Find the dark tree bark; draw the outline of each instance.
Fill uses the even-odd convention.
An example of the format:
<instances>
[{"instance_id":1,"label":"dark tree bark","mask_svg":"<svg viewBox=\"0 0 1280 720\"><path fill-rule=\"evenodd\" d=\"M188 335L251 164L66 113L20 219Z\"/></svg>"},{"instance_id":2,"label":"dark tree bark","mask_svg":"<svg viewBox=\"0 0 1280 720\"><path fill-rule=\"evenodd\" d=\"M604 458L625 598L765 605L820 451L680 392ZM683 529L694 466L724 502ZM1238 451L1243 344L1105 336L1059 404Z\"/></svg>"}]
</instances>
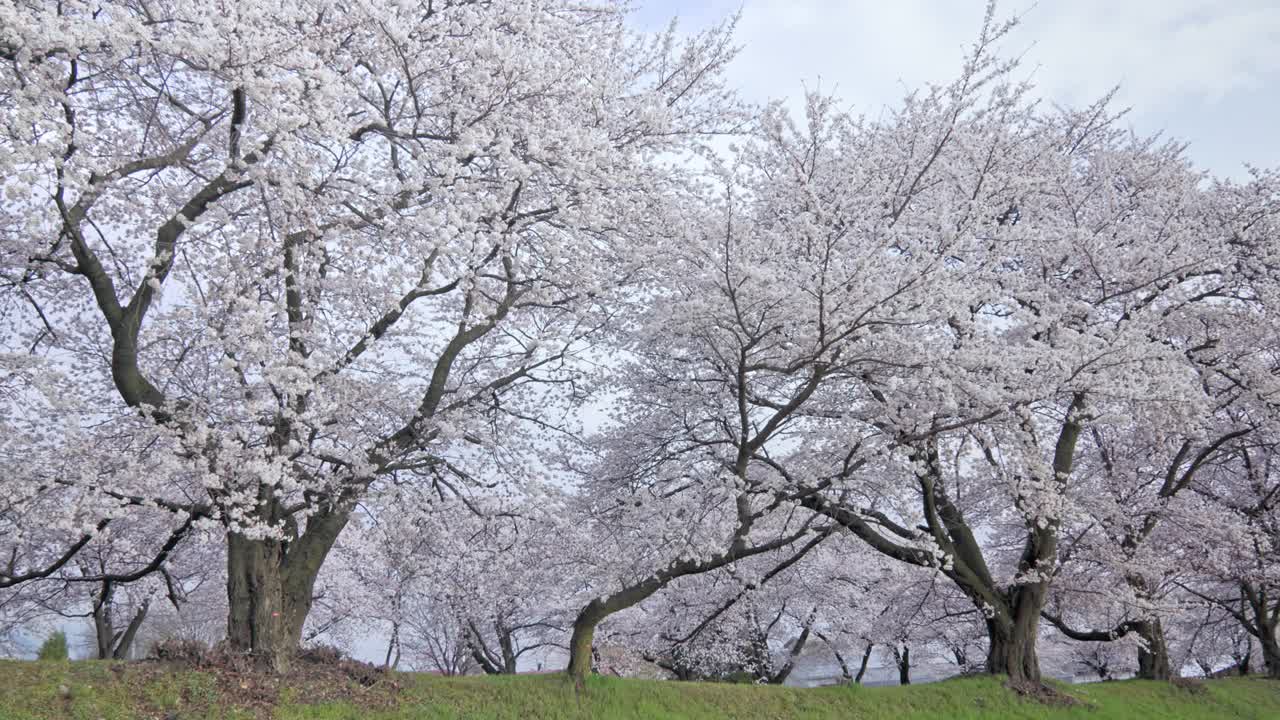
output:
<instances>
[{"instance_id":1,"label":"dark tree bark","mask_svg":"<svg viewBox=\"0 0 1280 720\"><path fill-rule=\"evenodd\" d=\"M800 634L793 645L782 668L772 674L766 681L770 684L783 685L793 671L796 663L803 651L811 634L812 619L804 625Z\"/></svg>"},{"instance_id":2,"label":"dark tree bark","mask_svg":"<svg viewBox=\"0 0 1280 720\"><path fill-rule=\"evenodd\" d=\"M1143 642L1138 651L1138 663L1137 678L1165 681L1173 680L1168 648L1162 624L1159 619L1150 619L1139 624L1136 631Z\"/></svg>"},{"instance_id":3,"label":"dark tree bark","mask_svg":"<svg viewBox=\"0 0 1280 720\"><path fill-rule=\"evenodd\" d=\"M893 648L894 659L899 673L899 681L900 685L907 685L911 684L910 675L911 668L910 653L910 647L904 644L900 647L896 645Z\"/></svg>"},{"instance_id":4,"label":"dark tree bark","mask_svg":"<svg viewBox=\"0 0 1280 720\"><path fill-rule=\"evenodd\" d=\"M1261 647L1264 665L1267 676L1272 679L1280 679L1280 644L1277 640L1277 630L1280 625L1280 601L1269 599L1267 588L1259 588L1248 582L1243 582L1241 587L1250 615L1245 616L1252 622L1245 623L1246 630L1258 640Z\"/></svg>"},{"instance_id":5,"label":"dark tree bark","mask_svg":"<svg viewBox=\"0 0 1280 720\"><path fill-rule=\"evenodd\" d=\"M854 684L861 684L869 665L869 661L873 652L874 644L868 643L862 655L858 671L856 675L853 679Z\"/></svg>"},{"instance_id":6,"label":"dark tree bark","mask_svg":"<svg viewBox=\"0 0 1280 720\"><path fill-rule=\"evenodd\" d=\"M389 670L395 669L398 665L401 655L400 630L400 626L399 622L392 622L392 629L384 659L383 668Z\"/></svg>"},{"instance_id":7,"label":"dark tree bark","mask_svg":"<svg viewBox=\"0 0 1280 720\"><path fill-rule=\"evenodd\" d=\"M614 593L593 599L579 613L574 622L570 642L570 660L566 671L580 689L591 670L591 655L596 627L607 617L640 603L660 590L676 578L708 572L726 566L740 559L782 548L795 542L808 532L806 528L796 533L754 546L748 546L745 541L755 517L747 511L736 532L730 549L726 552L705 560L682 560L673 562L666 567Z\"/></svg>"},{"instance_id":8,"label":"dark tree bark","mask_svg":"<svg viewBox=\"0 0 1280 720\"><path fill-rule=\"evenodd\" d=\"M1046 600L1057 557L1059 522L1053 518L1027 519L1026 534L1018 568L1018 574L1038 578L1007 588L997 585L973 531L947 492L935 439L930 438L921 442L903 443L916 466L926 527L920 530L904 527L878 511L855 507L825 498L817 488L807 488L790 476L786 469L775 464L774 468L803 490L794 496L800 504L841 524L878 551L902 562L928 567L940 567L934 554L909 544L924 538L930 539L946 554L949 563L940 568L986 617L989 643L986 672L1007 675L1013 684L1040 684L1041 676L1036 649L1040 615ZM1077 443L1082 429L1077 417L1084 407L1084 396L1078 394L1072 399L1058 433L1053 458L1054 483L1062 488L1071 475Z\"/></svg>"},{"instance_id":9,"label":"dark tree bark","mask_svg":"<svg viewBox=\"0 0 1280 720\"><path fill-rule=\"evenodd\" d=\"M101 588L94 596L91 614L94 623L97 658L103 660L110 659L121 660L128 659L136 636L148 613L150 600L144 601L136 610L124 630L117 630L114 621L114 599L115 583L108 580L103 582Z\"/></svg>"},{"instance_id":10,"label":"dark tree bark","mask_svg":"<svg viewBox=\"0 0 1280 720\"><path fill-rule=\"evenodd\" d=\"M1249 635L1258 640L1262 652L1265 671L1269 678L1280 679L1280 643L1277 639L1277 631L1280 627L1280 598L1274 597L1273 588L1258 585L1248 580L1241 580L1238 584L1239 595L1237 600L1229 601L1207 595L1187 586L1182 587L1204 600L1220 607L1233 617ZM1248 673L1249 649L1240 665L1242 675Z\"/></svg>"},{"instance_id":11,"label":"dark tree bark","mask_svg":"<svg viewBox=\"0 0 1280 720\"><path fill-rule=\"evenodd\" d=\"M259 667L275 672L286 672L301 642L303 628L312 606L315 582L324 560L350 516L345 511L331 510L313 515L308 521L306 531L294 541L250 538L234 531L227 534L228 643L231 647L252 657Z\"/></svg>"},{"instance_id":12,"label":"dark tree bark","mask_svg":"<svg viewBox=\"0 0 1280 720\"><path fill-rule=\"evenodd\" d=\"M493 627L497 644L496 652L488 646L474 621L468 620L467 625L467 641L472 656L482 671L489 675L516 674L518 669L518 658L525 650L516 651L516 628L507 627L503 621L495 621Z\"/></svg>"},{"instance_id":13,"label":"dark tree bark","mask_svg":"<svg viewBox=\"0 0 1280 720\"><path fill-rule=\"evenodd\" d=\"M1111 642L1134 632L1144 641L1138 650L1138 668L1136 677L1143 679L1167 681L1173 677L1170 665L1168 649L1161 622L1158 618L1126 621L1109 630L1103 631L1093 630L1083 631L1070 627L1059 617L1044 611L1041 615L1068 638L1084 642Z\"/></svg>"}]
</instances>

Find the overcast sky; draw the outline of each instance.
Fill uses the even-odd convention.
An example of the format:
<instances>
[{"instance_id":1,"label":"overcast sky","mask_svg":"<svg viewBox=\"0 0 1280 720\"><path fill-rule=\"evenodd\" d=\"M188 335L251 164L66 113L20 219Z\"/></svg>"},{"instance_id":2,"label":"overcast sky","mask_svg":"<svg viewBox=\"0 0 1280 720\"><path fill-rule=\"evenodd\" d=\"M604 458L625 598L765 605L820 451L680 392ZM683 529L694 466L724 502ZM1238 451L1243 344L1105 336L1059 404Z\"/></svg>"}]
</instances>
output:
<instances>
[{"instance_id":1,"label":"overcast sky","mask_svg":"<svg viewBox=\"0 0 1280 720\"><path fill-rule=\"evenodd\" d=\"M1118 84L1118 104L1132 108L1128 121L1141 132L1160 131L1191 143L1190 156L1216 174L1242 178L1246 161L1260 166L1280 166L1280 0L1041 0L1037 3L1002 1L1001 14L1018 13L1023 21L1003 47L1004 54L1020 55L1044 97L1070 104L1088 103ZM820 87L845 99L855 111L872 115L924 81L947 81L957 72L963 49L978 35L986 0L641 0L637 20L648 29L660 27L673 16L680 16L683 31L701 29L742 9L737 42L744 47L731 72L731 80L752 100L797 99L807 87Z\"/></svg>"}]
</instances>

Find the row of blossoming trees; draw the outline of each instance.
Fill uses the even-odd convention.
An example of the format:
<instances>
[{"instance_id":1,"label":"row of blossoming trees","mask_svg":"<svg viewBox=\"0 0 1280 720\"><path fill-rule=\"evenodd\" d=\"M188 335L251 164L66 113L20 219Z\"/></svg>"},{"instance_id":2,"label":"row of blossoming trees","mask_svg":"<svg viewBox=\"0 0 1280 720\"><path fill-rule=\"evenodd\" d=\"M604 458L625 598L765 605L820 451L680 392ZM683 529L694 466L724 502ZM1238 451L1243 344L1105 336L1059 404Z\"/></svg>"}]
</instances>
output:
<instances>
[{"instance_id":1,"label":"row of blossoming trees","mask_svg":"<svg viewBox=\"0 0 1280 720\"><path fill-rule=\"evenodd\" d=\"M891 109L857 117L832 98L810 94L801 114L738 102L722 75L734 53L731 24L696 34L631 32L623 3L316 0L263 3L20 0L0 6L0 367L0 634L59 616L91 618L98 657L125 657L149 624L180 632L181 608L203 605L223 614L226 647L281 672L304 642L378 633L391 665L407 652L419 667L514 672L559 646L580 680L609 646L691 678L743 671L780 683L803 652L828 652L848 677L860 679L876 646L907 675L913 648L1020 681L1040 680L1039 645L1066 637L1089 648L1097 668L1118 663L1154 679L1223 665L1246 635L1280 678L1280 468L1272 467L1280 436L1280 176L1257 169L1245 183L1215 180L1192 166L1178 143L1133 134L1107 98L1080 110L1047 106L997 47L1010 27L989 14L953 81L912 92Z\"/></svg>"}]
</instances>

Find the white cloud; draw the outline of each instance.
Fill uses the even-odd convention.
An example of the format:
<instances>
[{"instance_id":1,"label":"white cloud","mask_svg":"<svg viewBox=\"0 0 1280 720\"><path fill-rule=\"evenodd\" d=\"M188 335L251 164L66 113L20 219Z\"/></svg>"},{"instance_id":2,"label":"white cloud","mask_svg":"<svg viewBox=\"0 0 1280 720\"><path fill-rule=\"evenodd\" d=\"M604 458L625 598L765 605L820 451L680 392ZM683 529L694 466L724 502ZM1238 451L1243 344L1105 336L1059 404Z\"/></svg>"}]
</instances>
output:
<instances>
[{"instance_id":1,"label":"white cloud","mask_svg":"<svg viewBox=\"0 0 1280 720\"><path fill-rule=\"evenodd\" d=\"M1133 107L1132 121L1143 131L1162 130L1193 141L1192 154L1218 172L1238 173L1239 162L1246 159L1262 164L1280 164L1280 148L1271 129L1280 119L1280 0L1042 0L1033 6L1003 2L1001 13L1019 12L1024 20L1003 45L1003 53L1023 56L1025 71L1033 76L1042 94L1058 102L1087 103L1120 84L1119 103ZM874 115L883 105L895 103L904 90L929 81L944 82L956 72L965 47L977 36L985 5L984 0L743 0L738 37L744 51L732 70L732 79L750 99L799 98L805 86L833 91L859 110ZM640 15L645 23L678 13L698 27L731 14L739 8L738 0L698 2L654 1Z\"/></svg>"}]
</instances>

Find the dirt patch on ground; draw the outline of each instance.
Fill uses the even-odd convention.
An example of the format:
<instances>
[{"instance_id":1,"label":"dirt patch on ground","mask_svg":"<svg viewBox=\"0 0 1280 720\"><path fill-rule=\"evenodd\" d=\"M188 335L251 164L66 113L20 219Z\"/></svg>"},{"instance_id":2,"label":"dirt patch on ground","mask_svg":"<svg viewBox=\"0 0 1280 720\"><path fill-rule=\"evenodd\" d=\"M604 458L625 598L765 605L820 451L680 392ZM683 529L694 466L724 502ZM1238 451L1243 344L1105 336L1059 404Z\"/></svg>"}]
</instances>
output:
<instances>
[{"instance_id":1,"label":"dirt patch on ground","mask_svg":"<svg viewBox=\"0 0 1280 720\"><path fill-rule=\"evenodd\" d=\"M1203 694L1208 692L1204 682L1199 679L1178 677L1171 680L1171 684L1192 694Z\"/></svg>"},{"instance_id":2,"label":"dirt patch on ground","mask_svg":"<svg viewBox=\"0 0 1280 720\"><path fill-rule=\"evenodd\" d=\"M390 707L395 704L401 687L393 675L377 666L351 659L337 649L326 647L310 648L299 653L294 659L288 672L272 674L255 667L249 658L222 645L209 648L195 642L157 645L154 658L120 667L121 672L142 689L176 670L193 670L213 681L197 687L185 685L179 690L183 705L193 709L213 703L248 710L261 718L269 717L273 708L280 702L306 705L345 702L371 709ZM159 714L163 717L182 718L183 712Z\"/></svg>"},{"instance_id":3,"label":"dirt patch on ground","mask_svg":"<svg viewBox=\"0 0 1280 720\"><path fill-rule=\"evenodd\" d=\"M1065 707L1085 705L1081 700L1062 692L1051 686L1040 682L1030 681L1024 681L1016 682L1011 680L1005 683L1005 687L1022 697L1050 706Z\"/></svg>"}]
</instances>

